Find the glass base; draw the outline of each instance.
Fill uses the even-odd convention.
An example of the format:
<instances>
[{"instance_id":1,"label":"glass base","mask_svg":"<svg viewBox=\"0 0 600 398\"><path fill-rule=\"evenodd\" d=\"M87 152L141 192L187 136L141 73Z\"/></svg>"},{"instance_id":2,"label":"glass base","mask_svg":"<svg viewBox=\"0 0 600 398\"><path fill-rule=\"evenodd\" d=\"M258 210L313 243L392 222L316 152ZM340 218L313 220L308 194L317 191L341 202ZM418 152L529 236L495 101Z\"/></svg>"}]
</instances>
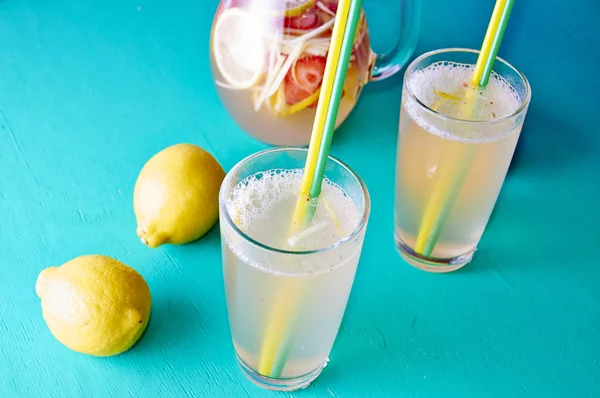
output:
<instances>
[{"instance_id":1,"label":"glass base","mask_svg":"<svg viewBox=\"0 0 600 398\"><path fill-rule=\"evenodd\" d=\"M299 390L307 387L319 376L326 364L326 363L320 366L316 369L304 375L292 378L271 378L260 374L249 366L240 356L236 354L239 365L246 377L256 385L262 388L274 391L282 391L287 392Z\"/></svg>"},{"instance_id":2,"label":"glass base","mask_svg":"<svg viewBox=\"0 0 600 398\"><path fill-rule=\"evenodd\" d=\"M454 271L459 269L471 261L475 250L456 257L448 258L440 258L423 256L417 253L407 245L396 235L395 237L395 241L397 249L404 260L414 267L424 271L436 273L445 273Z\"/></svg>"}]
</instances>

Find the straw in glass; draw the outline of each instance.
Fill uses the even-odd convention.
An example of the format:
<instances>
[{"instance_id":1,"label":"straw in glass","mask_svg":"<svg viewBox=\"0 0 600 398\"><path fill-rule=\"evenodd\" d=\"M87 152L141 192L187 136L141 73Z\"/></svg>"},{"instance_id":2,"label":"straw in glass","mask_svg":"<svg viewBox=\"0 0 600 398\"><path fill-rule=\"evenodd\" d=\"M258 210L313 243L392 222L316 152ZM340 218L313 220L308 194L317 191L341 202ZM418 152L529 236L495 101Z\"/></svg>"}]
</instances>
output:
<instances>
[{"instance_id":1,"label":"straw in glass","mask_svg":"<svg viewBox=\"0 0 600 398\"><path fill-rule=\"evenodd\" d=\"M454 164L445 167L446 173L440 177L439 181L434 188L426 207L417 238L415 249L417 253L426 256L431 255L443 226L451 210L457 195L465 179L475 155L474 148L470 147L464 153L454 159ZM498 51L514 4L514 0L497 0L488 27L477 62L474 69L471 80L472 84L483 89L487 86ZM478 90L467 90L466 109L463 113L467 119L477 105L475 94Z\"/></svg>"},{"instance_id":2,"label":"straw in glass","mask_svg":"<svg viewBox=\"0 0 600 398\"><path fill-rule=\"evenodd\" d=\"M299 195L292 222L292 233L303 228L311 219L315 204L320 192L336 119L357 26L361 12L362 0L339 0L327 62L325 70L309 148ZM260 358L259 373L274 378L280 377L286 362L291 344L293 322L295 313L289 310L292 302L298 307L301 300L302 292L297 283L294 288L290 286L280 286L281 293L273 310L266 331Z\"/></svg>"}]
</instances>

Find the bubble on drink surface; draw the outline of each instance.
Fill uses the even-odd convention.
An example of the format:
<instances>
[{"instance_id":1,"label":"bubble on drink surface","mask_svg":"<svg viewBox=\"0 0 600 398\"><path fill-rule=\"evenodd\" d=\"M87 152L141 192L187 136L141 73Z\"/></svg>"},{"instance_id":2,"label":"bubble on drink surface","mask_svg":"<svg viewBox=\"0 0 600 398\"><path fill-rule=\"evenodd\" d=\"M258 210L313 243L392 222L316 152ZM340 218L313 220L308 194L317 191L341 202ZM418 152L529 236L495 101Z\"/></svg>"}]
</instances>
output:
<instances>
[{"instance_id":1,"label":"bubble on drink surface","mask_svg":"<svg viewBox=\"0 0 600 398\"><path fill-rule=\"evenodd\" d=\"M407 84L410 91L421 103L441 114L454 118L471 121L489 121L509 116L515 113L521 105L522 101L518 91L505 79L493 71L486 88L474 87L471 81L474 65L441 61L414 72L410 77ZM425 114L414 99L405 97L405 108L413 120L431 133L450 139L462 138L451 135L455 132L442 130L448 125L440 126L427 120L432 117ZM474 126L468 132L466 127L462 126L462 137L469 141L478 140L498 139L497 134L483 127ZM469 89L474 92L468 94Z\"/></svg>"},{"instance_id":2,"label":"bubble on drink surface","mask_svg":"<svg viewBox=\"0 0 600 398\"><path fill-rule=\"evenodd\" d=\"M238 238L236 234L228 233L229 228L224 228L223 236L229 249L243 262L261 270L280 275L315 275L332 272L336 268L353 261L355 254L360 252L359 240L349 239L346 244L336 245L357 230L364 214L360 209L364 202L354 202L351 196L344 189L327 178L323 180L322 190L310 222L299 230L293 228L293 218L296 207L303 174L303 169L273 169L247 176L232 189L226 204L226 209L232 220L243 233L254 241L271 248L291 252L304 252L334 247L332 249L305 256L290 256L260 249L252 242ZM293 244L289 244L292 237Z\"/></svg>"},{"instance_id":3,"label":"bubble on drink surface","mask_svg":"<svg viewBox=\"0 0 600 398\"><path fill-rule=\"evenodd\" d=\"M441 100L440 93L444 93L464 100L466 90L476 89L479 98L490 100L475 109L473 109L474 113L469 115L468 120L488 120L507 116L515 112L521 104L520 96L510 83L493 71L486 89L472 86L471 79L475 65L473 65L440 61L417 71L410 77L409 84L410 90L418 99L429 107L433 107ZM451 112L446 116L459 117L464 115L460 114L463 103L456 101L457 106L446 108Z\"/></svg>"},{"instance_id":4,"label":"bubble on drink surface","mask_svg":"<svg viewBox=\"0 0 600 398\"><path fill-rule=\"evenodd\" d=\"M242 228L251 224L255 221L262 219L268 214L272 204L277 202L286 197L290 196L298 191L302 178L302 169L296 169L286 170L282 169L274 169L254 174L247 177L235 186L230 194L227 207L230 214L237 217L237 222Z\"/></svg>"},{"instance_id":5,"label":"bubble on drink surface","mask_svg":"<svg viewBox=\"0 0 600 398\"><path fill-rule=\"evenodd\" d=\"M239 228L252 236L255 229L264 229L265 222L270 216L271 220L267 224L271 228L281 229L273 224L282 224L291 225L293 212L293 208L287 214L278 214L274 220L272 213L276 206L286 199L297 198L301 184L303 173L303 169L273 169L248 176L235 186L230 194L227 206L228 212L235 221ZM325 177L323 182L321 195L319 201L328 203L329 207L335 209L335 215L339 224L343 226L345 231L344 235L348 235L355 229L359 222L358 211L355 204L349 196L341 187ZM323 231L319 231L304 242L311 248L318 246L323 237ZM314 223L322 222L324 218L331 216L328 209L319 208L315 213ZM336 239L342 239L339 235ZM333 216L331 220L333 224Z\"/></svg>"}]
</instances>

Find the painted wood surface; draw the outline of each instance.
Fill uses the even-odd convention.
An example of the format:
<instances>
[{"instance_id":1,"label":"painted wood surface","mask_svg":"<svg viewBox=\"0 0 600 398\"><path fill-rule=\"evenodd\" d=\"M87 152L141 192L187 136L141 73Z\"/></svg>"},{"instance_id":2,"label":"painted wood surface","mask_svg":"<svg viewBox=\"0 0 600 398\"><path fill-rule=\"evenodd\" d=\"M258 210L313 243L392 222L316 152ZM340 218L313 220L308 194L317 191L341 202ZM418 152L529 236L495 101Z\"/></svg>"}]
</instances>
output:
<instances>
[{"instance_id":1,"label":"painted wood surface","mask_svg":"<svg viewBox=\"0 0 600 398\"><path fill-rule=\"evenodd\" d=\"M190 141L210 150L227 170L243 157L265 147L238 129L218 100L208 72L208 35L216 1L72 0L0 0L0 313L0 397L261 397L287 396L263 391L246 381L236 367L227 323L217 227L198 243L178 247L146 248L137 240L132 204L133 184L143 163L154 153L171 144ZM364 251L346 315L328 366L312 387L288 397L591 397L600 395L600 262L599 258L600 148L598 113L600 38L597 27L600 5L592 0L573 2L531 0L516 3L501 55L526 73L533 88L533 99L518 150L491 221L472 264L453 275L432 275L413 269L399 258L393 244L393 182L401 77L368 87L351 117L336 136L331 152L350 164L365 180L372 194L373 208ZM95 358L71 352L56 341L46 327L33 286L41 269L89 252L111 255L135 267L148 280L154 299L152 319L144 338L130 351L114 358ZM423 0L422 33L417 53L448 46L479 47L493 2ZM377 49L384 50L394 37L395 2L365 0Z\"/></svg>"}]
</instances>

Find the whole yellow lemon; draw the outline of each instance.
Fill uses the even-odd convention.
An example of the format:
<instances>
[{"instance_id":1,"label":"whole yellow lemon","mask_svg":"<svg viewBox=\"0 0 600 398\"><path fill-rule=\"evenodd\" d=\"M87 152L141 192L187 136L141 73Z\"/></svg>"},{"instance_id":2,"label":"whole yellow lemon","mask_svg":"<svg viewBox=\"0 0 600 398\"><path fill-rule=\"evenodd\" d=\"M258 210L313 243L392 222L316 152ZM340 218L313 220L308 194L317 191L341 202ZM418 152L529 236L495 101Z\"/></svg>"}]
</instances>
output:
<instances>
[{"instance_id":1,"label":"whole yellow lemon","mask_svg":"<svg viewBox=\"0 0 600 398\"><path fill-rule=\"evenodd\" d=\"M148 324L151 308L151 297L148 285L140 274L128 266L110 257L99 255L86 255L74 259L58 267L49 267L39 274L36 285L36 293L41 299L43 316L52 334L63 344L74 351L97 356L107 356L116 355L129 349L140 337Z\"/></svg>"},{"instance_id":2,"label":"whole yellow lemon","mask_svg":"<svg viewBox=\"0 0 600 398\"><path fill-rule=\"evenodd\" d=\"M136 181L134 192L134 209L137 221L137 233L143 243L150 247L154 248L166 243L175 244L184 244L198 239L214 226L218 219L218 198L220 186L225 176L224 170L211 154L199 147L191 144L178 144L167 148L153 156L143 167Z\"/></svg>"}]
</instances>

